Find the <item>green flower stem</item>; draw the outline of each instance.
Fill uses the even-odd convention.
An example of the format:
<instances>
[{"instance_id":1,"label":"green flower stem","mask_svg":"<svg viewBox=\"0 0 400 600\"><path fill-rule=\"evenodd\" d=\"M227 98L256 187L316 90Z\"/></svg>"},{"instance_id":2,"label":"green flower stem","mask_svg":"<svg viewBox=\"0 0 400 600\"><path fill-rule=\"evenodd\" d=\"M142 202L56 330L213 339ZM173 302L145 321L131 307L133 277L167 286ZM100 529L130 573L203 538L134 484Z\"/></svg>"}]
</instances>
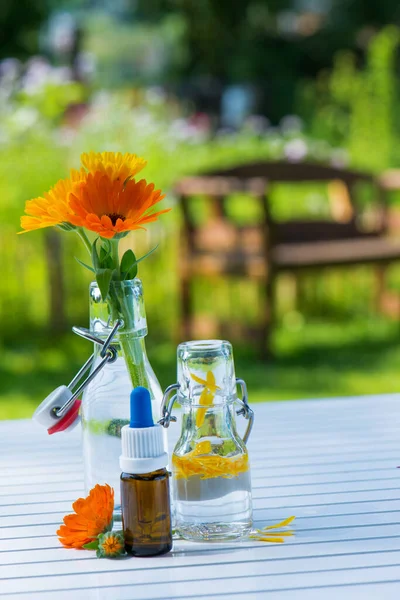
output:
<instances>
[{"instance_id":1,"label":"green flower stem","mask_svg":"<svg viewBox=\"0 0 400 600\"><path fill-rule=\"evenodd\" d=\"M111 256L113 260L114 265L114 269L115 269L118 275L117 279L119 279L120 274L119 253L119 240L117 239L112 239L111 242Z\"/></svg>"},{"instance_id":2,"label":"green flower stem","mask_svg":"<svg viewBox=\"0 0 400 600\"><path fill-rule=\"evenodd\" d=\"M133 388L139 386L143 386L147 387L147 383L145 359L145 350L143 338L138 338L132 337L132 334L121 332L119 337L122 352L131 381Z\"/></svg>"},{"instance_id":3,"label":"green flower stem","mask_svg":"<svg viewBox=\"0 0 400 600\"><path fill-rule=\"evenodd\" d=\"M80 237L90 256L91 256L92 245L85 232L82 228L77 228L76 231L77 235Z\"/></svg>"},{"instance_id":4,"label":"green flower stem","mask_svg":"<svg viewBox=\"0 0 400 600\"><path fill-rule=\"evenodd\" d=\"M145 362L146 358L144 340L136 337L131 333L134 329L135 316L132 312L132 303L130 298L127 293L124 283L119 281L120 274L119 253L119 240L112 239L111 242L111 255L113 260L114 268L117 274L116 280L111 282L109 294L109 301L110 313L114 322L120 317L123 321L124 325L119 331L119 339L121 349L131 381L133 387L146 385L146 367Z\"/></svg>"},{"instance_id":5,"label":"green flower stem","mask_svg":"<svg viewBox=\"0 0 400 600\"><path fill-rule=\"evenodd\" d=\"M111 319L114 322L122 318L123 324L119 331L119 339L121 350L133 387L146 385L146 357L144 343L143 339L135 337L133 332L135 323L135 316L132 311L132 303L123 281L120 281L119 240L114 238L110 241L113 275L113 279L110 284L109 294L107 298ZM85 232L82 228L77 228L76 232L81 239L91 257L92 254L92 245Z\"/></svg>"}]
</instances>

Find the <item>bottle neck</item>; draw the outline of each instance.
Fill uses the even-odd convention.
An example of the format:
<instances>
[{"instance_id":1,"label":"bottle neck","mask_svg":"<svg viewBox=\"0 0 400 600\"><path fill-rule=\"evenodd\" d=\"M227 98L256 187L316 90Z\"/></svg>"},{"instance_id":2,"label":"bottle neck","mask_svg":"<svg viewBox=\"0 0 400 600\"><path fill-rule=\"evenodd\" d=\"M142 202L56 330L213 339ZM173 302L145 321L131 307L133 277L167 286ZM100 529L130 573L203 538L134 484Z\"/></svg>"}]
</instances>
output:
<instances>
[{"instance_id":1,"label":"bottle neck","mask_svg":"<svg viewBox=\"0 0 400 600\"><path fill-rule=\"evenodd\" d=\"M188 403L182 406L182 435L185 432L194 438L207 436L228 437L236 434L236 428L234 407L233 403L222 403L212 406L201 406Z\"/></svg>"},{"instance_id":2,"label":"bottle neck","mask_svg":"<svg viewBox=\"0 0 400 600\"><path fill-rule=\"evenodd\" d=\"M134 337L127 334L123 340L121 335L116 335L111 345L115 348L118 354L118 357L123 357L122 342L130 348L133 361L134 364L139 364L147 360L147 353L145 340L145 336L141 337ZM99 344L94 344L94 353L97 359L100 355L102 348Z\"/></svg>"},{"instance_id":3,"label":"bottle neck","mask_svg":"<svg viewBox=\"0 0 400 600\"><path fill-rule=\"evenodd\" d=\"M90 285L90 330L104 339L108 336L116 322L120 321L121 325L115 338L111 344L117 348L119 356L123 357L133 388L139 386L148 387L148 378L149 363L146 352L144 337L147 333L147 325L143 297L142 284L138 278L130 281L116 282L111 286L108 301L104 302L96 281ZM99 356L101 350L97 348L96 351Z\"/></svg>"},{"instance_id":4,"label":"bottle neck","mask_svg":"<svg viewBox=\"0 0 400 600\"><path fill-rule=\"evenodd\" d=\"M109 335L116 322L119 320L121 324L118 334L120 337L123 333L132 337L142 337L147 335L147 324L143 296L142 285L139 279L129 280L131 281L118 282L114 282L112 289L112 300L109 296L107 302L103 300L100 290L96 282L92 282L89 289L90 307L90 331L101 337Z\"/></svg>"},{"instance_id":5,"label":"bottle neck","mask_svg":"<svg viewBox=\"0 0 400 600\"><path fill-rule=\"evenodd\" d=\"M117 336L111 345L117 350L118 356L117 362L113 363L109 363L109 368L112 369L114 365L119 365L124 364L129 376L132 388L139 386L151 388L151 378L154 374L149 363L147 355L144 337L133 337L129 335ZM101 357L101 347L95 343L95 358L99 361Z\"/></svg>"}]
</instances>

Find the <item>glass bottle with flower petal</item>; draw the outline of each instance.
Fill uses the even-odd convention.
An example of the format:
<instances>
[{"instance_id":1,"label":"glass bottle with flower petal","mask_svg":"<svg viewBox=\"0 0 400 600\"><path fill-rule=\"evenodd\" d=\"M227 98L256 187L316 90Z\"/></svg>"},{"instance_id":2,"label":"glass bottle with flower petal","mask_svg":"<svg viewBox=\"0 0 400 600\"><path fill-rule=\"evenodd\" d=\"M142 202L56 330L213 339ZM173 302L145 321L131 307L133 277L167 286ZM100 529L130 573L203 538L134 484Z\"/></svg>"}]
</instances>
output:
<instances>
[{"instance_id":1,"label":"glass bottle with flower petal","mask_svg":"<svg viewBox=\"0 0 400 600\"><path fill-rule=\"evenodd\" d=\"M118 354L118 360L107 365L86 390L82 405L82 418L84 437L84 460L86 488L90 489L97 483L108 483L119 489L119 463L120 446L118 438L120 429L129 419L129 394L132 388L140 385L149 388L155 407L161 399L161 390L146 355L144 337L147 332L141 284L136 278L138 261L130 248L120 257L119 241L129 233L157 219L159 215L171 209L155 211L154 207L165 197L153 184L135 176L146 166L146 161L134 154L107 152L91 153L81 155L82 168L78 171L72 170L69 178L60 180L43 196L27 201L25 208L26 215L21 218L22 233L53 226L67 232L75 232L82 240L90 256L89 263L78 261L93 273L96 281L91 287L91 331L104 338L118 321L121 325L114 343ZM118 512L120 500L116 497L115 507ZM98 236L89 239L88 234ZM95 353L100 351L96 344ZM96 359L93 368L99 363ZM158 415L154 408L156 420Z\"/></svg>"},{"instance_id":2,"label":"glass bottle with flower petal","mask_svg":"<svg viewBox=\"0 0 400 600\"><path fill-rule=\"evenodd\" d=\"M223 340L186 342L178 346L178 381L177 400L183 408L181 435L175 447L172 457L174 510L176 528L184 538L194 540L218 540L238 538L249 533L252 523L252 503L250 470L248 452L244 442L237 432L235 420L235 406L238 401L231 343ZM244 407L252 414L245 399Z\"/></svg>"}]
</instances>

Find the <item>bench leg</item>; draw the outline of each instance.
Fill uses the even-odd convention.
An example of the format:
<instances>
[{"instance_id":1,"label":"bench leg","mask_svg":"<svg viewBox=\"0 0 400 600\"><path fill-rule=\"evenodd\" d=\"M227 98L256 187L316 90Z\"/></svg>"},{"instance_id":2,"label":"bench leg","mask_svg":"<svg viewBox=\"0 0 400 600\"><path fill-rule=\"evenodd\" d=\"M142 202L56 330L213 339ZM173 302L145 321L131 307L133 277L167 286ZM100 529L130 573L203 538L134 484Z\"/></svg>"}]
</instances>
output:
<instances>
[{"instance_id":1,"label":"bench leg","mask_svg":"<svg viewBox=\"0 0 400 600\"><path fill-rule=\"evenodd\" d=\"M271 336L274 323L274 309L275 287L275 274L271 272L263 283L263 294L265 302L263 309L263 312L260 330L260 339L259 352L262 359L270 358L273 354L271 342Z\"/></svg>"}]
</instances>

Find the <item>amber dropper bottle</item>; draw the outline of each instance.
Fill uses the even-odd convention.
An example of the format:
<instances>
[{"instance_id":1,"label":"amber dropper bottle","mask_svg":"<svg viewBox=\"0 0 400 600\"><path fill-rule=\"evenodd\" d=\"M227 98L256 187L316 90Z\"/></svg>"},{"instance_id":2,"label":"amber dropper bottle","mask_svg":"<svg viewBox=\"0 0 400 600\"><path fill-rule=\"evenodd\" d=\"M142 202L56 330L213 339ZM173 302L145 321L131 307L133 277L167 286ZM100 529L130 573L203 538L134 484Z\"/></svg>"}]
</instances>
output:
<instances>
[{"instance_id":1,"label":"amber dropper bottle","mask_svg":"<svg viewBox=\"0 0 400 600\"><path fill-rule=\"evenodd\" d=\"M132 391L130 403L131 413L130 424L123 427L121 431L122 445L122 454L120 458L121 476L121 497L122 519L126 553L136 556L154 556L168 553L172 548L171 511L170 506L169 474L167 470L168 456L164 449L162 426L153 423L150 394L146 388L138 387Z\"/></svg>"}]
</instances>

